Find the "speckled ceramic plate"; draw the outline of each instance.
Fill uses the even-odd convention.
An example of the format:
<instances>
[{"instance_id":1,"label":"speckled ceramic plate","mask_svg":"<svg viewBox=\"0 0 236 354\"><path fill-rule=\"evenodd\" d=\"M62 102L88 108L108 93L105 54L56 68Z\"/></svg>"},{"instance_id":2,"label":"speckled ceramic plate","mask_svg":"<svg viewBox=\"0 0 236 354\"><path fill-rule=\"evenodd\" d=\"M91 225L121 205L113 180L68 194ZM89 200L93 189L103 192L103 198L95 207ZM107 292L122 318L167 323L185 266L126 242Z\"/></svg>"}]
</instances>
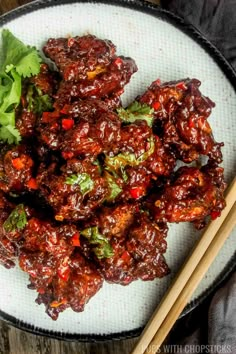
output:
<instances>
[{"instance_id":1,"label":"speckled ceramic plate","mask_svg":"<svg viewBox=\"0 0 236 354\"><path fill-rule=\"evenodd\" d=\"M8 28L26 43L40 47L50 37L92 33L102 38L110 38L117 46L117 51L136 60L139 69L126 89L123 99L125 104L131 101L139 94L156 78L166 81L189 77L196 77L202 81L201 91L217 103L210 119L216 140L226 142L223 151L226 180L230 181L235 173L236 127L236 99L235 95L236 79L234 71L216 49L193 28L171 14L143 1L106 1L102 2L41 0L22 7L1 17L0 26ZM2 318L23 329L59 338L85 340L102 340L114 338L125 338L138 335L169 286L174 276L199 237L199 233L189 224L171 225L169 230L168 241L167 261L172 271L170 275L163 279L150 282L137 281L127 286L105 284L100 292L88 304L82 314L68 310L61 314L55 323L45 313L44 306L35 304L36 292L27 289L28 276L17 268L10 270L0 267L0 313ZM194 307L235 265L235 234L232 234L195 293L186 309L185 313Z\"/></svg>"}]
</instances>

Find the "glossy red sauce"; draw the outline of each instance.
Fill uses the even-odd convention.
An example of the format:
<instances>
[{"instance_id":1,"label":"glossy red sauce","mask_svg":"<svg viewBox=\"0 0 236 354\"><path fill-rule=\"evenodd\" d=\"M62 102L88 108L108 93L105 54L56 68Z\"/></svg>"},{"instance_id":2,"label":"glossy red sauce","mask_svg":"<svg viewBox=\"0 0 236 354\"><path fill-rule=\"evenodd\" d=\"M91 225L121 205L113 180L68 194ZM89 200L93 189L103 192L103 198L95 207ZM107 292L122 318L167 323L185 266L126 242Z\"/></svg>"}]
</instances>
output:
<instances>
[{"instance_id":1,"label":"glossy red sauce","mask_svg":"<svg viewBox=\"0 0 236 354\"><path fill-rule=\"evenodd\" d=\"M70 307L75 311L83 311L85 305L101 287L104 281L126 285L137 279L150 280L167 275L169 270L164 257L167 246L166 239L169 222L193 222L197 228L203 227L207 216L218 217L225 205L223 194L225 187L222 168L217 165L222 161L221 144L215 142L208 118L215 103L203 96L199 90L200 82L194 78L162 84L157 80L137 100L153 113L153 125L144 119L133 119L130 123L124 122L116 109L121 107L120 96L137 67L133 59L117 56L115 46L111 42L89 35L84 37L49 39L42 50L57 66L58 72L49 69L44 63L38 76L24 82L21 103L17 110L17 126L23 139L18 146L2 146L0 158L0 262L10 269L18 259L21 269L29 274L31 288L38 292L37 302L45 304L47 313L55 320L59 313ZM187 163L198 160L201 155L209 156L207 166L193 167L185 166L175 170L177 160ZM35 109L36 103L49 105L50 101L54 105L44 112Z\"/></svg>"}]
</instances>

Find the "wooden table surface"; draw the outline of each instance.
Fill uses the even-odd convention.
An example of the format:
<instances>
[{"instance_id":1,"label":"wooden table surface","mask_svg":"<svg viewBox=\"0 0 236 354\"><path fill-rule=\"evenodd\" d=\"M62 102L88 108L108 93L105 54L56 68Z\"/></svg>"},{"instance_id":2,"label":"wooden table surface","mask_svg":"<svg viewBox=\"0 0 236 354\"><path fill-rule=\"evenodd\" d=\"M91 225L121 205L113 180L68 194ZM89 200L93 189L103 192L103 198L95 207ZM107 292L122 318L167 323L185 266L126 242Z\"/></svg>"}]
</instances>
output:
<instances>
[{"instance_id":1,"label":"wooden table surface","mask_svg":"<svg viewBox=\"0 0 236 354\"><path fill-rule=\"evenodd\" d=\"M2 321L0 321L0 354L129 354L137 339L133 339L118 341L111 341L103 343L89 343L67 342L51 339L37 335L34 335L17 329L9 325ZM0 15L17 7L30 2L29 0L0 0ZM152 0L152 2L158 2L158 0Z\"/></svg>"}]
</instances>

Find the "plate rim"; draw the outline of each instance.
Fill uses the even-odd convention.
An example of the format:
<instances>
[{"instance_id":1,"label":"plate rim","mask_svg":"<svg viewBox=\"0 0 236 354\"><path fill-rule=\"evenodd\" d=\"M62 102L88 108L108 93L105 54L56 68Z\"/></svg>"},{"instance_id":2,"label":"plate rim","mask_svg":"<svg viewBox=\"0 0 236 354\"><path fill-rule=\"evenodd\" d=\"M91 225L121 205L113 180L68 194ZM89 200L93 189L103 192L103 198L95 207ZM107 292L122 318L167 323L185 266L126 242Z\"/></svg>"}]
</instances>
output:
<instances>
[{"instance_id":1,"label":"plate rim","mask_svg":"<svg viewBox=\"0 0 236 354\"><path fill-rule=\"evenodd\" d=\"M0 16L0 28L9 22L26 14L48 7L77 3L102 4L119 6L142 12L165 21L176 27L190 37L204 49L218 65L232 85L236 93L236 72L228 61L220 51L196 28L192 24L185 21L185 20L171 12L162 8L158 5L142 0L36 0L12 10ZM46 330L18 319L13 316L8 314L0 309L0 319L17 328L25 331L31 333L61 340L87 342L99 342L111 340L118 340L131 338L139 336L144 328L144 326L131 330L105 334L89 334L67 333L51 330ZM194 309L214 291L218 288L223 281L236 269L236 251L224 268L211 285L211 286L195 299L190 302L185 308L180 318L184 316Z\"/></svg>"}]
</instances>

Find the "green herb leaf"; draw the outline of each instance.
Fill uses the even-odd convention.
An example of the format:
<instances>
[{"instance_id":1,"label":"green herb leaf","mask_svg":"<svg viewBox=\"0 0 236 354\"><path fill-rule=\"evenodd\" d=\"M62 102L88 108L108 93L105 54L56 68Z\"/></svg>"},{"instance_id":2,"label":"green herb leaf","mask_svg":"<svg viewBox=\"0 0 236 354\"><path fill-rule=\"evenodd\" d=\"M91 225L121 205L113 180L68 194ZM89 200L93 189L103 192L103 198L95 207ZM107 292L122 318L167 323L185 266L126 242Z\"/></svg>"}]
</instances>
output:
<instances>
[{"instance_id":1,"label":"green herb leaf","mask_svg":"<svg viewBox=\"0 0 236 354\"><path fill-rule=\"evenodd\" d=\"M26 96L26 100L28 104L28 108L27 106L28 111L31 111L35 113L40 116L41 116L43 112L47 112L52 110L53 108L52 100L50 96L46 94L44 95L43 95L41 90L35 86L31 84L30 84L28 88Z\"/></svg>"},{"instance_id":2,"label":"green herb leaf","mask_svg":"<svg viewBox=\"0 0 236 354\"><path fill-rule=\"evenodd\" d=\"M8 126L4 126L0 127L0 136L1 140L8 143L9 144L18 143L21 141L21 137L19 132L15 127L11 125L6 125Z\"/></svg>"},{"instance_id":3,"label":"green herb leaf","mask_svg":"<svg viewBox=\"0 0 236 354\"><path fill-rule=\"evenodd\" d=\"M31 48L29 53L19 61L15 67L18 74L23 77L30 77L38 74L40 70L40 64L42 61L42 60L37 51L33 48Z\"/></svg>"},{"instance_id":4,"label":"green herb leaf","mask_svg":"<svg viewBox=\"0 0 236 354\"><path fill-rule=\"evenodd\" d=\"M4 61L1 67L3 71L10 72L14 66L16 71L20 76L24 77L28 77L39 74L40 69L40 64L42 60L38 52L35 48L26 45L17 38L7 29L3 29L2 34L3 52L5 56Z\"/></svg>"},{"instance_id":5,"label":"green herb leaf","mask_svg":"<svg viewBox=\"0 0 236 354\"><path fill-rule=\"evenodd\" d=\"M20 140L20 135L18 131L15 127L15 107L19 104L20 100L21 92L21 79L14 69L12 69L8 76L4 73L0 74L0 97L1 101L0 110L0 140L10 143L18 143Z\"/></svg>"},{"instance_id":6,"label":"green herb leaf","mask_svg":"<svg viewBox=\"0 0 236 354\"><path fill-rule=\"evenodd\" d=\"M108 243L104 242L102 245L94 248L93 251L94 252L98 259L107 258L111 258L114 254L114 252L112 246Z\"/></svg>"},{"instance_id":7,"label":"green herb leaf","mask_svg":"<svg viewBox=\"0 0 236 354\"><path fill-rule=\"evenodd\" d=\"M93 245L97 245L97 246L93 248L93 251L97 257L98 258L100 259L105 258L109 258L113 256L114 252L107 238L101 234L100 233L98 229L98 227L91 227L80 231L81 235L88 239L89 243Z\"/></svg>"},{"instance_id":8,"label":"green herb leaf","mask_svg":"<svg viewBox=\"0 0 236 354\"><path fill-rule=\"evenodd\" d=\"M102 173L102 167L100 162L97 158L96 160L92 162L92 164L98 167L99 174L101 175Z\"/></svg>"},{"instance_id":9,"label":"green herb leaf","mask_svg":"<svg viewBox=\"0 0 236 354\"><path fill-rule=\"evenodd\" d=\"M154 115L153 117L154 109L149 106L146 104L142 104L136 101L133 102L133 103L129 105L126 109L122 108L117 108L117 112L122 121L128 123L132 123L136 121L137 120L145 120L150 128L152 126Z\"/></svg>"},{"instance_id":10,"label":"green herb leaf","mask_svg":"<svg viewBox=\"0 0 236 354\"><path fill-rule=\"evenodd\" d=\"M48 112L52 110L53 108L52 100L50 96L46 94L45 95L39 96L35 98L35 103L34 112L41 116L43 112Z\"/></svg>"},{"instance_id":11,"label":"green herb leaf","mask_svg":"<svg viewBox=\"0 0 236 354\"><path fill-rule=\"evenodd\" d=\"M113 157L108 157L108 155L105 159L105 164L107 169L112 171L113 170L117 171L119 169L124 172L124 170L125 166L129 165L130 166L137 166L141 163L148 159L154 152L155 150L155 145L154 140L152 137L149 142L150 142L150 147L148 151L147 151L137 158L136 158L135 154L131 153L132 154L126 153L121 153Z\"/></svg>"},{"instance_id":12,"label":"green herb leaf","mask_svg":"<svg viewBox=\"0 0 236 354\"><path fill-rule=\"evenodd\" d=\"M19 143L20 139L20 135L15 126L15 110L20 101L22 86L22 77L29 77L38 74L40 70L40 63L42 60L35 48L25 45L8 30L4 29L2 32L2 41L4 60L1 66L0 75L0 140L7 142L10 144L15 143Z\"/></svg>"},{"instance_id":13,"label":"green herb leaf","mask_svg":"<svg viewBox=\"0 0 236 354\"><path fill-rule=\"evenodd\" d=\"M25 210L23 204L19 204L11 213L6 220L3 225L3 227L6 232L10 232L18 230L21 230L26 226L27 222L27 218Z\"/></svg>"},{"instance_id":14,"label":"green herb leaf","mask_svg":"<svg viewBox=\"0 0 236 354\"><path fill-rule=\"evenodd\" d=\"M109 174L110 173L105 172L104 176L106 179L107 180L110 191L110 193L108 197L107 196L106 201L113 201L122 191L122 190L116 182L115 178Z\"/></svg>"},{"instance_id":15,"label":"green herb leaf","mask_svg":"<svg viewBox=\"0 0 236 354\"><path fill-rule=\"evenodd\" d=\"M72 185L77 184L79 184L81 192L84 195L91 191L92 190L94 186L94 182L91 178L89 174L85 173L82 173L77 175L73 174L66 179L66 184Z\"/></svg>"}]
</instances>

